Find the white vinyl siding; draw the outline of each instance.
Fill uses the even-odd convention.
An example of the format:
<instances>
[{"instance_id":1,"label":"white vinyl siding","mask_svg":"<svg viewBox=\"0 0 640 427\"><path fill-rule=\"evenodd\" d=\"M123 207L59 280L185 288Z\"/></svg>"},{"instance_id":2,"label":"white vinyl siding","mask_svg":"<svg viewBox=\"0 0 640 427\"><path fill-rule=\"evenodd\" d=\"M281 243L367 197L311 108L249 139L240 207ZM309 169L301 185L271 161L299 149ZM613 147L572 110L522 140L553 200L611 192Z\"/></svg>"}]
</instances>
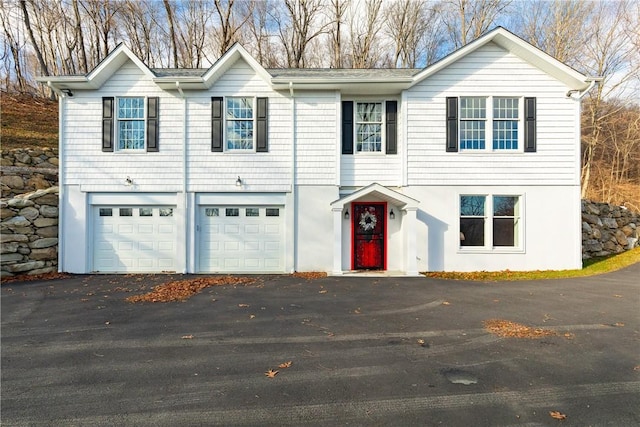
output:
<instances>
[{"instance_id":1,"label":"white vinyl siding","mask_svg":"<svg viewBox=\"0 0 640 427\"><path fill-rule=\"evenodd\" d=\"M187 129L189 142L187 151L188 173L188 191L198 192L237 191L235 184L239 175L243 183L242 188L246 191L289 191L291 184L291 145L292 141L291 120L291 100L281 94L272 91L267 83L243 60L239 60L215 82L209 91L190 92L188 99L188 118ZM252 150L237 150L225 152L211 152L211 96L246 98L269 97L268 130L269 151L265 153L257 153Z\"/></svg>"},{"instance_id":2,"label":"white vinyl siding","mask_svg":"<svg viewBox=\"0 0 640 427\"><path fill-rule=\"evenodd\" d=\"M337 151L339 147L339 100L334 92L301 92L295 92L295 100L296 116L295 120L296 160L296 183L300 185L335 185L336 177Z\"/></svg>"},{"instance_id":3,"label":"white vinyl siding","mask_svg":"<svg viewBox=\"0 0 640 427\"><path fill-rule=\"evenodd\" d=\"M578 110L576 102L566 97L567 87L544 72L492 43L483 47L454 63L407 91L408 185L466 185L471 182L481 185L502 185L506 183L513 185L579 185L579 147L576 125ZM516 150L487 150L483 152L447 153L445 149L446 129L446 97L484 97L488 96L512 98L537 97L537 153L524 153L521 146ZM492 104L487 104L487 109L492 108Z\"/></svg>"},{"instance_id":4,"label":"white vinyl siding","mask_svg":"<svg viewBox=\"0 0 640 427\"><path fill-rule=\"evenodd\" d=\"M180 190L182 172L180 159L182 151L183 129L183 103L176 95L162 90L131 61L128 61L96 92L74 91L74 97L64 99L63 134L65 138L61 161L64 169L61 173L61 185L80 185L83 191L117 191L130 190L125 185L125 180L128 175L135 184L136 191L174 192ZM143 150L128 151L120 153L102 152L102 104L101 100L102 96L115 97L145 97L156 96L161 97L159 105L159 131L160 135L159 152L150 154Z\"/></svg>"}]
</instances>

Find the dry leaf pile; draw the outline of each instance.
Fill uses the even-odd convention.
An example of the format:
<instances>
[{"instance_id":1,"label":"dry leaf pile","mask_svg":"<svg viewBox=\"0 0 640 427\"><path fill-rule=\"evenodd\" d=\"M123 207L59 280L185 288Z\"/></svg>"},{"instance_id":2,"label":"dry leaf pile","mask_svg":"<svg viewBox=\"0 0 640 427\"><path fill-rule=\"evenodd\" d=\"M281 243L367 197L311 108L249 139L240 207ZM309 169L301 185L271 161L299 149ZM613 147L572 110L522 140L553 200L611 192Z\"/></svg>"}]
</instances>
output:
<instances>
[{"instance_id":1,"label":"dry leaf pile","mask_svg":"<svg viewBox=\"0 0 640 427\"><path fill-rule=\"evenodd\" d=\"M292 275L293 277L300 278L308 280L312 280L319 279L327 277L327 273L325 272L294 272Z\"/></svg>"},{"instance_id":2,"label":"dry leaf pile","mask_svg":"<svg viewBox=\"0 0 640 427\"><path fill-rule=\"evenodd\" d=\"M29 281L46 281L50 280L61 279L71 277L65 273L59 273L55 272L53 273L49 273L32 275L24 274L15 276L7 277L2 277L2 284L6 284L11 283Z\"/></svg>"},{"instance_id":3,"label":"dry leaf pile","mask_svg":"<svg viewBox=\"0 0 640 427\"><path fill-rule=\"evenodd\" d=\"M544 337L558 335L555 331L547 329L538 328L534 328L514 322L498 319L491 319L484 322L484 326L487 331L500 337L519 338L524 338L535 339Z\"/></svg>"},{"instance_id":4,"label":"dry leaf pile","mask_svg":"<svg viewBox=\"0 0 640 427\"><path fill-rule=\"evenodd\" d=\"M127 302L135 303L142 302L166 302L183 301L209 287L227 285L246 285L254 283L255 279L244 277L222 276L224 277L208 277L174 281L164 284L158 285L153 287L151 292L144 294L131 296L126 298Z\"/></svg>"}]
</instances>

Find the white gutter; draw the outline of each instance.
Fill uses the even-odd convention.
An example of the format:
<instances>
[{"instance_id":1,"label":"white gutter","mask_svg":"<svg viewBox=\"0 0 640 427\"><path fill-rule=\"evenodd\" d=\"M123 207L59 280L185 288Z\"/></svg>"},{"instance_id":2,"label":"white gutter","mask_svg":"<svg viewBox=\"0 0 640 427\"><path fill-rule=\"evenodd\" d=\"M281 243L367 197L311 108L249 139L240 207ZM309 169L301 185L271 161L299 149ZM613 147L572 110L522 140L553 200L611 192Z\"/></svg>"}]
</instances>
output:
<instances>
[{"instance_id":1,"label":"white gutter","mask_svg":"<svg viewBox=\"0 0 640 427\"><path fill-rule=\"evenodd\" d=\"M183 133L182 156L182 183L181 187L182 197L182 203L184 239L184 260L182 273L186 274L188 269L187 267L189 247L188 240L189 233L188 226L189 222L187 218L187 209L188 205L187 194L187 100L178 80L175 84L178 91L183 102Z\"/></svg>"},{"instance_id":2,"label":"white gutter","mask_svg":"<svg viewBox=\"0 0 640 427\"><path fill-rule=\"evenodd\" d=\"M298 228L298 220L297 218L298 206L296 186L296 133L296 103L294 93L293 81L289 81L289 91L291 99L291 122L292 126L291 151L291 189L293 205L292 207L293 223L293 234L290 240L292 243L292 249L293 256L291 273L296 271Z\"/></svg>"}]
</instances>

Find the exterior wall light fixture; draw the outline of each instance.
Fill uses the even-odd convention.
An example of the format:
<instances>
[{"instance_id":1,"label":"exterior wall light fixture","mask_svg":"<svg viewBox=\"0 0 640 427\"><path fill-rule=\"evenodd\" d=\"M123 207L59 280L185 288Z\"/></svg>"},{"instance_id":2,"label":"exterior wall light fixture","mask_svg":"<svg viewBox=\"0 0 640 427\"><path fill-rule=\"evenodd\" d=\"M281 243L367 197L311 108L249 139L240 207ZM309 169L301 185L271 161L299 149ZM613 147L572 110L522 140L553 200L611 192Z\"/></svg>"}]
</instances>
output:
<instances>
[{"instance_id":1,"label":"exterior wall light fixture","mask_svg":"<svg viewBox=\"0 0 640 427\"><path fill-rule=\"evenodd\" d=\"M394 209L391 209L389 215L390 219L393 219L391 220L395 219L395 214L393 210Z\"/></svg>"},{"instance_id":2,"label":"exterior wall light fixture","mask_svg":"<svg viewBox=\"0 0 640 427\"><path fill-rule=\"evenodd\" d=\"M124 183L126 184L124 185L129 187L133 185L133 180L128 176L127 176Z\"/></svg>"},{"instance_id":3,"label":"exterior wall light fixture","mask_svg":"<svg viewBox=\"0 0 640 427\"><path fill-rule=\"evenodd\" d=\"M344 219L347 219L347 221L350 217L349 211L350 210L346 209L344 215Z\"/></svg>"},{"instance_id":4,"label":"exterior wall light fixture","mask_svg":"<svg viewBox=\"0 0 640 427\"><path fill-rule=\"evenodd\" d=\"M239 177L241 176L238 176L236 181L235 184L238 187L242 186L243 182L241 178Z\"/></svg>"}]
</instances>

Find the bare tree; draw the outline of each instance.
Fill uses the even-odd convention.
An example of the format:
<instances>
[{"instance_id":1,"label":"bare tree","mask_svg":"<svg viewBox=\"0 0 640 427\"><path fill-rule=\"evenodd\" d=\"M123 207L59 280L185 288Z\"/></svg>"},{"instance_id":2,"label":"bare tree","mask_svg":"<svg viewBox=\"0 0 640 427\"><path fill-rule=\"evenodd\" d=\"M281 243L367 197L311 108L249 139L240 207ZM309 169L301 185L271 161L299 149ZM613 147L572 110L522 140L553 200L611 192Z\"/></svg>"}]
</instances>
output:
<instances>
[{"instance_id":1,"label":"bare tree","mask_svg":"<svg viewBox=\"0 0 640 427\"><path fill-rule=\"evenodd\" d=\"M479 37L490 29L496 22L510 4L512 0L445 0L442 13L443 21L454 48L458 48Z\"/></svg>"},{"instance_id":2,"label":"bare tree","mask_svg":"<svg viewBox=\"0 0 640 427\"><path fill-rule=\"evenodd\" d=\"M382 0L362 0L353 4L351 10L350 30L351 56L351 68L371 68L378 64L381 59L382 55L377 34L383 27L384 21L380 15L382 3ZM364 9L360 6L364 3Z\"/></svg>"},{"instance_id":3,"label":"bare tree","mask_svg":"<svg viewBox=\"0 0 640 427\"><path fill-rule=\"evenodd\" d=\"M287 66L293 68L301 68L305 66L305 56L306 50L311 41L325 32L328 24L319 22L324 6L322 0L284 0L285 14L277 13L273 15L274 19L278 24L279 37L286 54Z\"/></svg>"},{"instance_id":4,"label":"bare tree","mask_svg":"<svg viewBox=\"0 0 640 427\"><path fill-rule=\"evenodd\" d=\"M178 67L178 51L176 33L175 28L173 8L168 0L163 0L163 2L166 12L169 26L169 30L171 46L171 52L172 54L174 67Z\"/></svg>"},{"instance_id":5,"label":"bare tree","mask_svg":"<svg viewBox=\"0 0 640 427\"><path fill-rule=\"evenodd\" d=\"M343 57L342 34L345 16L351 0L331 0L331 10L332 16L331 29L329 30L332 56L331 57L331 62L330 66L333 68L343 68Z\"/></svg>"},{"instance_id":6,"label":"bare tree","mask_svg":"<svg viewBox=\"0 0 640 427\"><path fill-rule=\"evenodd\" d=\"M20 0L21 11L22 9L24 23L31 42L39 63L42 73L46 76L50 75L48 68L41 51L40 47L36 41L30 21L27 5L25 0Z\"/></svg>"},{"instance_id":7,"label":"bare tree","mask_svg":"<svg viewBox=\"0 0 640 427\"><path fill-rule=\"evenodd\" d=\"M274 6L273 2L265 1L253 2L251 10L251 16L248 22L247 30L248 34L247 38L248 44L247 46L258 61L265 67L276 67L280 65L271 39L278 37L268 29L272 26L273 16L277 14L272 10Z\"/></svg>"},{"instance_id":8,"label":"bare tree","mask_svg":"<svg viewBox=\"0 0 640 427\"><path fill-rule=\"evenodd\" d=\"M440 29L438 25L439 21L438 10L420 0L398 0L389 4L385 11L387 16L385 28L386 32L393 41L394 47L393 65L397 67L416 67L418 62L427 63L427 55L437 53L437 47L432 44L439 39L437 35ZM434 49L434 52L428 52L428 49Z\"/></svg>"}]
</instances>

